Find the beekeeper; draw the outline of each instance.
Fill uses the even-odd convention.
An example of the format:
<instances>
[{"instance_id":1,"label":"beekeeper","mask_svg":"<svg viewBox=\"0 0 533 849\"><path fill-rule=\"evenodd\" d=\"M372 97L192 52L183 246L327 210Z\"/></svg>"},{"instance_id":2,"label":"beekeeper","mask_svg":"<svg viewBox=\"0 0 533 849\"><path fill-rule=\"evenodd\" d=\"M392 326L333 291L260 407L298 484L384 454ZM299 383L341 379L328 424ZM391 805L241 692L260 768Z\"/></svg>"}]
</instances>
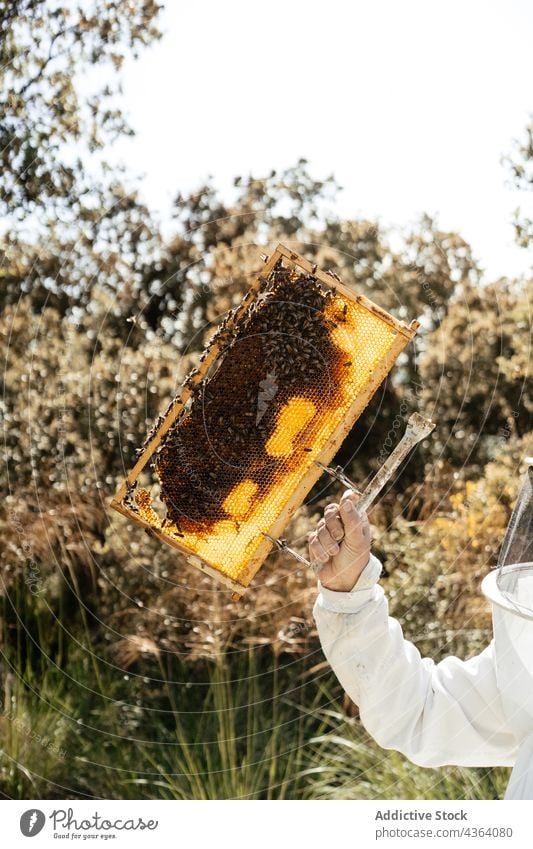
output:
<instances>
[{"instance_id":1,"label":"beekeeper","mask_svg":"<svg viewBox=\"0 0 533 849\"><path fill-rule=\"evenodd\" d=\"M505 799L533 799L533 554L532 497L533 466L529 467L504 540L496 569L483 580L482 589L492 602L494 638L484 651L465 662L450 655L437 664L429 658L422 658L416 647L404 638L399 622L388 616L388 602L378 581L383 566L370 549L370 531L366 515L356 509L358 496L348 489L338 504L329 505L309 540L310 557L322 563L314 614L323 650L342 686L359 708L362 724L382 747L399 751L419 766L514 766Z\"/></svg>"}]
</instances>

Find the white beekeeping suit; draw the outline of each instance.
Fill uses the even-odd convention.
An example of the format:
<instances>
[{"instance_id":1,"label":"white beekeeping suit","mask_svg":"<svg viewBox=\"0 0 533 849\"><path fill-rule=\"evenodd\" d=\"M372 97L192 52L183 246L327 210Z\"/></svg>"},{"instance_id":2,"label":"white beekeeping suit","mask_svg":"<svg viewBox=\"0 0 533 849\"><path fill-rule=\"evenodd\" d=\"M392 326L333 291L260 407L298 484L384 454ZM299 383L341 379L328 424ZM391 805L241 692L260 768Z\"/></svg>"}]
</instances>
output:
<instances>
[{"instance_id":1,"label":"white beekeeping suit","mask_svg":"<svg viewBox=\"0 0 533 849\"><path fill-rule=\"evenodd\" d=\"M436 665L430 658L422 658L415 646L404 638L399 623L388 615L388 604L382 588L377 582L381 571L381 563L373 554L351 592L334 592L321 586L314 613L324 653L345 690L359 707L362 724L381 746L399 751L415 763L427 767L450 765L471 766L514 766L506 795L506 799L533 799L533 503L532 498L533 466L530 465L509 525L496 569L484 579L482 589L492 602L494 639L482 653L466 661L449 656Z\"/></svg>"}]
</instances>

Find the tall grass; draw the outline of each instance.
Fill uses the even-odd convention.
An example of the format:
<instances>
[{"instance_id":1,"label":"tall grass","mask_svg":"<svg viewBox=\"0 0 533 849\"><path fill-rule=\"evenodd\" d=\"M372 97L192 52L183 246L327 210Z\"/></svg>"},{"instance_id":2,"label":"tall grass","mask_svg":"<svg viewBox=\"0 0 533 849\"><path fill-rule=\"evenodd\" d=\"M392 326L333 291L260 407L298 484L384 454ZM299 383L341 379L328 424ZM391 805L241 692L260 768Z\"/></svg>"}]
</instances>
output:
<instances>
[{"instance_id":1,"label":"tall grass","mask_svg":"<svg viewBox=\"0 0 533 849\"><path fill-rule=\"evenodd\" d=\"M115 666L98 629L92 629L85 616L66 616L61 604L53 613L41 599L30 597L22 589L4 601L2 641L0 736L0 794L9 798L23 798L270 799L310 798L325 799L491 799L503 796L509 770L421 769L394 752L385 752L368 737L358 721L347 717L340 706L342 693L332 674L312 671L317 654L279 659L268 646L219 653L216 658L187 662L172 652L140 657L126 669Z\"/></svg>"},{"instance_id":2,"label":"tall grass","mask_svg":"<svg viewBox=\"0 0 533 849\"><path fill-rule=\"evenodd\" d=\"M305 746L310 737L326 727L316 719L322 693L304 678L305 664L292 658L283 665L267 647L221 654L215 659L186 664L173 654L140 659L126 671L113 665L81 616L75 628L71 623L69 651L62 625L38 599L5 599L2 666L4 687L0 717L0 793L7 798L55 798L270 799L298 798L304 794Z\"/></svg>"},{"instance_id":3,"label":"tall grass","mask_svg":"<svg viewBox=\"0 0 533 849\"><path fill-rule=\"evenodd\" d=\"M416 766L397 752L383 750L366 734L359 721L347 718L341 711L329 710L326 714L328 730L310 741L308 752L310 764L304 772L307 797L321 799L462 799L466 800L487 799L503 798L510 771L504 768L469 769L454 767L431 769Z\"/></svg>"},{"instance_id":4,"label":"tall grass","mask_svg":"<svg viewBox=\"0 0 533 849\"><path fill-rule=\"evenodd\" d=\"M145 767L153 770L151 775L138 774L123 778L124 785L135 793L149 797L180 799L275 799L297 798L303 794L305 781L302 766L305 762L305 746L312 732L318 727L313 710L295 705L287 695L287 690L294 690L303 699L303 689L292 683L286 670L278 669L276 660L271 657L272 668L269 672L262 671L256 653L251 652L231 665L223 655L217 662L209 664L208 684L204 698L192 717L182 712L188 701L168 684L168 695L172 708L173 728L168 732L160 725L154 728L159 746L145 745L138 751Z\"/></svg>"}]
</instances>

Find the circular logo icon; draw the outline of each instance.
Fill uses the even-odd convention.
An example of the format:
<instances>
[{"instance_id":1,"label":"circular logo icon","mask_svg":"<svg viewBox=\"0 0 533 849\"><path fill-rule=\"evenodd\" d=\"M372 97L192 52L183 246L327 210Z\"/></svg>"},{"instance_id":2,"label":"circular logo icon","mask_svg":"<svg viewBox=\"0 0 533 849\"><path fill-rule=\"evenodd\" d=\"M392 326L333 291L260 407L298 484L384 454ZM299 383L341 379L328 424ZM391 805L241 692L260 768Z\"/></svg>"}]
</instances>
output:
<instances>
[{"instance_id":1,"label":"circular logo icon","mask_svg":"<svg viewBox=\"0 0 533 849\"><path fill-rule=\"evenodd\" d=\"M33 837L40 833L45 824L46 819L44 813L37 809L30 809L22 814L20 821L20 828L23 835L27 837Z\"/></svg>"}]
</instances>

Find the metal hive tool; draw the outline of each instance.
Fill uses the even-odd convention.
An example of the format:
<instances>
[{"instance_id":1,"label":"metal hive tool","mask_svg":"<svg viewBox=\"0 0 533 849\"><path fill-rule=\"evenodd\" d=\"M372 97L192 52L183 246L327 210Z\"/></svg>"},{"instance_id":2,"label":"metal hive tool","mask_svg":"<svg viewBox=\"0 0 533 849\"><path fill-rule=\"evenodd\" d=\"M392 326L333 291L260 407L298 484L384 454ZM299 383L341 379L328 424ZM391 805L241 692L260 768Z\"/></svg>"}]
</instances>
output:
<instances>
[{"instance_id":1,"label":"metal hive tool","mask_svg":"<svg viewBox=\"0 0 533 849\"><path fill-rule=\"evenodd\" d=\"M418 327L418 321L404 324L285 246L279 245L238 307L229 314L202 355L199 367L188 376L179 395L172 401L147 438L136 463L112 501L113 507L186 555L187 561L231 588L235 598L242 596L279 536L322 472L318 464L327 465ZM154 489L137 489L138 478L151 461L155 468Z\"/></svg>"},{"instance_id":2,"label":"metal hive tool","mask_svg":"<svg viewBox=\"0 0 533 849\"><path fill-rule=\"evenodd\" d=\"M406 430L401 440L371 480L363 492L359 491L341 466L329 467L317 460L313 462L325 473L345 486L360 495L357 505L358 511L367 511L376 499L383 488L401 464L409 452L420 442L429 436L435 427L435 423L415 412L409 418ZM310 568L318 575L322 568L323 564L316 561L310 561L289 546L285 540L276 539L267 534L265 534L278 549L287 553L299 562Z\"/></svg>"}]
</instances>

